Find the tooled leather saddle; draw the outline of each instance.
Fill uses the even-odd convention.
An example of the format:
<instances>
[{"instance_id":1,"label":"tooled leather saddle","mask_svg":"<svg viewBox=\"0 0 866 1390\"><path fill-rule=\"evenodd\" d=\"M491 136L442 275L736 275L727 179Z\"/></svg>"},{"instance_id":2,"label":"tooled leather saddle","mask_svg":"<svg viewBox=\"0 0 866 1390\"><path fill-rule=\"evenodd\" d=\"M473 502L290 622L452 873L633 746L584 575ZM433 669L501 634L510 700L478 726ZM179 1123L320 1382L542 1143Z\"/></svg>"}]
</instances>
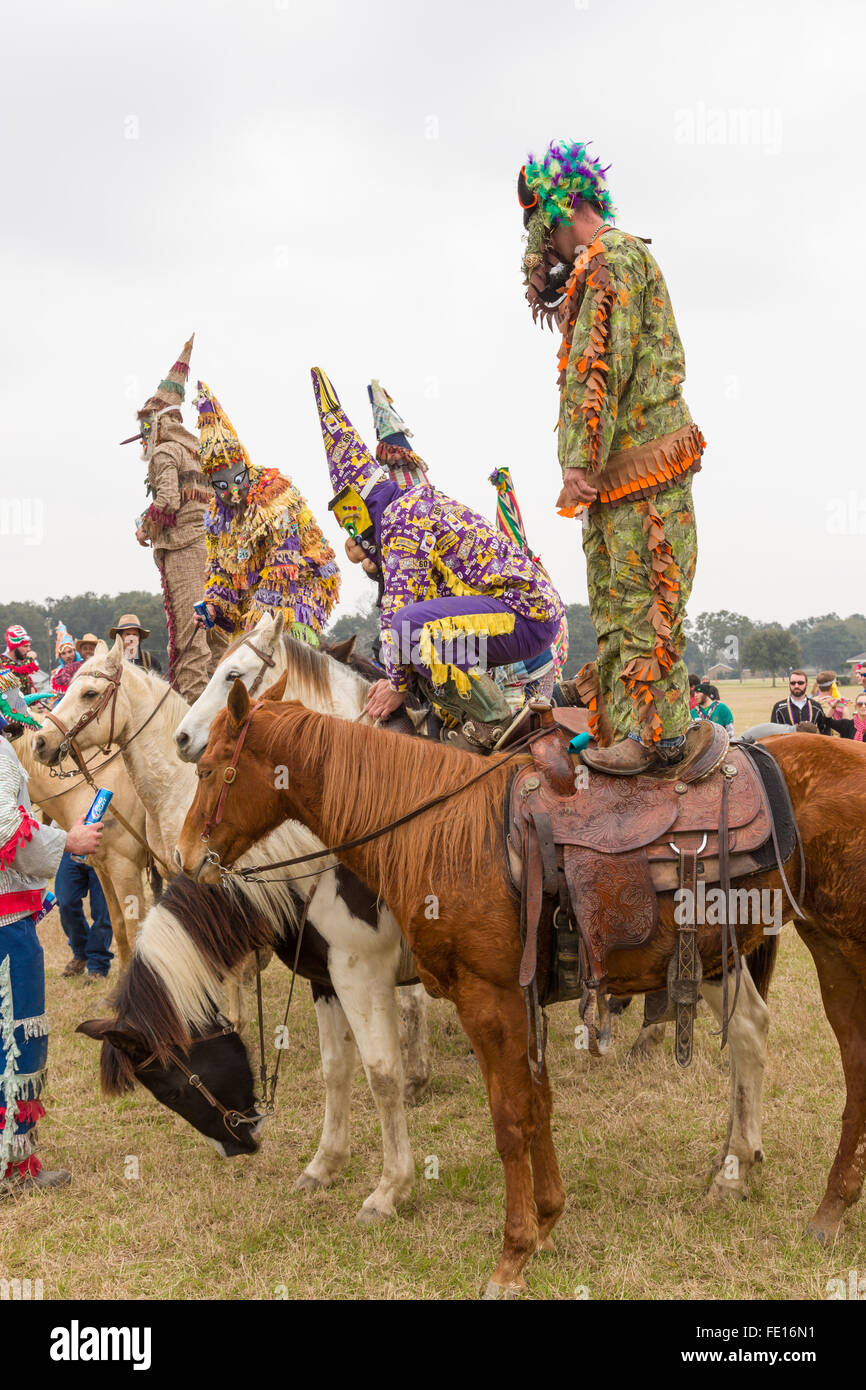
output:
<instances>
[{"instance_id":1,"label":"tooled leather saddle","mask_svg":"<svg viewBox=\"0 0 866 1390\"><path fill-rule=\"evenodd\" d=\"M796 824L779 767L763 748L754 759L745 748L731 746L724 728L704 720L690 732L685 760L656 776L614 777L587 768L568 752L568 737L540 700L534 709L538 731L531 744L532 762L515 772L506 794L505 841L512 881L521 898L522 961L519 979L537 1016L539 1006L584 994L590 1017L588 1047L599 1054L606 1050L604 1020L609 953L647 945L658 927L658 893L689 887L694 905L698 881L727 888L732 880L785 862L796 843ZM701 969L695 913L678 930L677 946L668 971L668 994L676 1022L675 1055L682 1066L690 1062L694 1011L699 995ZM726 972L730 945L739 971L735 932L731 943L723 927L723 968ZM538 1062L543 1054L538 1025L535 1029Z\"/></svg>"}]
</instances>

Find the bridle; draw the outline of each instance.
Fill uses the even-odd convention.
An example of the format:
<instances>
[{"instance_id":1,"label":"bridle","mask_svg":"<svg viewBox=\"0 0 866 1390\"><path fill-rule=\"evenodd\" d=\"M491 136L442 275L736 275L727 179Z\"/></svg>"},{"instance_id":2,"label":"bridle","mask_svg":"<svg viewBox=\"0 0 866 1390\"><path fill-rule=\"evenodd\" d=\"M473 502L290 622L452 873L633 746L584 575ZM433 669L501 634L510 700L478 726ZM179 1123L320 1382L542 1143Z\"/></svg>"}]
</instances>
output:
<instances>
[{"instance_id":1,"label":"bridle","mask_svg":"<svg viewBox=\"0 0 866 1390\"><path fill-rule=\"evenodd\" d=\"M229 790L237 776L237 766L252 718L265 701L259 700L252 705L240 730L230 762L224 767L222 775L222 784L214 810L208 818L201 834L201 840L207 845L211 832L221 823ZM213 852L209 850L209 857Z\"/></svg>"},{"instance_id":2,"label":"bridle","mask_svg":"<svg viewBox=\"0 0 866 1390\"><path fill-rule=\"evenodd\" d=\"M276 663L271 657L257 648L250 638L244 638L241 645L247 645L262 662L261 667L252 684L249 689L249 694L252 699L259 688L264 677L266 670L275 668Z\"/></svg>"},{"instance_id":3,"label":"bridle","mask_svg":"<svg viewBox=\"0 0 866 1390\"><path fill-rule=\"evenodd\" d=\"M254 1125L274 1113L273 1096L263 1102L256 1101L252 1108L254 1113L250 1114L225 1107L204 1084L198 1074L192 1071L173 1049L169 1049L166 1056L186 1076L188 1084L199 1092L209 1105L219 1112L226 1127L230 1132L236 1131L241 1125ZM233 1025L227 1023L215 1033L193 1039L193 1045L210 1041L220 1037L235 1034L237 1030ZM157 1052L152 1052L149 1057L134 1067L134 1072L139 1073L159 1059Z\"/></svg>"}]
</instances>

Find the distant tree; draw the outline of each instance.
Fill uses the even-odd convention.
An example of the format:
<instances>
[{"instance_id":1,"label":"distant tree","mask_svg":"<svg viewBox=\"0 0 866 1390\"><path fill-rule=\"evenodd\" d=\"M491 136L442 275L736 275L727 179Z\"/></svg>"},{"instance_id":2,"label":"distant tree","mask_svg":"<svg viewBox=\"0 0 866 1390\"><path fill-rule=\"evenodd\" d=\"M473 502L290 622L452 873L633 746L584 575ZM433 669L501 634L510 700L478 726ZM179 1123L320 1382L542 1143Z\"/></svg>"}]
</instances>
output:
<instances>
[{"instance_id":1,"label":"distant tree","mask_svg":"<svg viewBox=\"0 0 866 1390\"><path fill-rule=\"evenodd\" d=\"M326 630L323 640L327 642L343 640L353 635L357 636L356 647L358 653L367 657L372 656L374 646L379 634L379 612L375 605L373 591L366 605L351 613L342 615Z\"/></svg>"},{"instance_id":2,"label":"distant tree","mask_svg":"<svg viewBox=\"0 0 866 1390\"><path fill-rule=\"evenodd\" d=\"M738 669L741 665L740 652L746 639L755 628L754 622L745 615L727 610L720 610L713 612L702 612L694 623L687 625L688 636L699 649L701 657L700 664L704 670L720 660Z\"/></svg>"},{"instance_id":3,"label":"distant tree","mask_svg":"<svg viewBox=\"0 0 866 1390\"><path fill-rule=\"evenodd\" d=\"M848 672L847 659L866 649L866 619L856 614L844 619L831 615L811 621L809 629L800 635L804 663L819 669L834 669L840 674Z\"/></svg>"},{"instance_id":4,"label":"distant tree","mask_svg":"<svg viewBox=\"0 0 866 1390\"><path fill-rule=\"evenodd\" d=\"M775 687L776 676L784 673L802 661L800 641L787 629L778 624L768 624L755 628L743 642L742 657L743 666L772 675L772 683Z\"/></svg>"}]
</instances>

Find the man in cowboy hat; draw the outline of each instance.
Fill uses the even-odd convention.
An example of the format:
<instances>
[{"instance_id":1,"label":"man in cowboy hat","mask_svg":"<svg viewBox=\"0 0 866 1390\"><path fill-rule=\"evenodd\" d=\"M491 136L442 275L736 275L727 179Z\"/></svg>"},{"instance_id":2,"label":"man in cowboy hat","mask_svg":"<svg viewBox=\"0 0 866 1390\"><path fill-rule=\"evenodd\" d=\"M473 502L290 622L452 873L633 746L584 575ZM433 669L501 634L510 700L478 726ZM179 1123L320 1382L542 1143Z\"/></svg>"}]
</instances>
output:
<instances>
[{"instance_id":1,"label":"man in cowboy hat","mask_svg":"<svg viewBox=\"0 0 866 1390\"><path fill-rule=\"evenodd\" d=\"M161 673L161 666L157 659L144 651L141 644L150 634L150 630L144 629L134 613L123 614L114 627L110 628L110 638L115 639L121 632L124 651L124 658L146 670Z\"/></svg>"},{"instance_id":2,"label":"man in cowboy hat","mask_svg":"<svg viewBox=\"0 0 866 1390\"><path fill-rule=\"evenodd\" d=\"M557 504L563 516L582 515L590 611L598 643L598 658L575 679L578 691L594 714L597 746L581 755L590 767L620 776L644 773L680 761L690 720L683 623L696 565L697 541L690 483L705 446L681 393L686 363L668 291L659 268L643 240L612 227L614 211L603 168L582 143L554 141L540 160L530 158L519 174L518 191L527 237L523 276L534 318L560 328L558 452L564 480ZM608 748L600 716L606 706L615 742Z\"/></svg>"},{"instance_id":3,"label":"man in cowboy hat","mask_svg":"<svg viewBox=\"0 0 866 1390\"><path fill-rule=\"evenodd\" d=\"M196 438L184 427L181 412L194 336L191 336L169 372L138 413L140 433L142 456L148 463L147 490L153 500L138 522L135 536L141 546L152 546L155 562L160 575L168 630L169 656L169 683L192 704L206 687L209 671L209 641L195 623L193 606L200 597L206 568L204 513L210 496L199 466Z\"/></svg>"},{"instance_id":4,"label":"man in cowboy hat","mask_svg":"<svg viewBox=\"0 0 866 1390\"><path fill-rule=\"evenodd\" d=\"M86 661L95 654L96 648L100 639L94 633L88 632L75 642L75 648L82 660Z\"/></svg>"}]
</instances>

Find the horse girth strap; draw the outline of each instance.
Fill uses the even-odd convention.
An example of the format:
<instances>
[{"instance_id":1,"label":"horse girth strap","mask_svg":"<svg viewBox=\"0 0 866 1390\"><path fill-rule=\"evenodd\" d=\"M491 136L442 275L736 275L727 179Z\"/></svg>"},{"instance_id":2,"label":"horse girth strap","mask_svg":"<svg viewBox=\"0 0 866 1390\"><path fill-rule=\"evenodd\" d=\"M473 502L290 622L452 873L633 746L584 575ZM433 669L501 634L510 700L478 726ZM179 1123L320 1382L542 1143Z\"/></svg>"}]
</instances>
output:
<instances>
[{"instance_id":1,"label":"horse girth strap","mask_svg":"<svg viewBox=\"0 0 866 1390\"><path fill-rule=\"evenodd\" d=\"M240 730L230 762L223 770L221 787L214 812L208 819L201 834L202 841L206 842L214 829L221 824L224 809L229 789L236 779L238 763L253 716L262 705L261 700L252 705Z\"/></svg>"}]
</instances>

